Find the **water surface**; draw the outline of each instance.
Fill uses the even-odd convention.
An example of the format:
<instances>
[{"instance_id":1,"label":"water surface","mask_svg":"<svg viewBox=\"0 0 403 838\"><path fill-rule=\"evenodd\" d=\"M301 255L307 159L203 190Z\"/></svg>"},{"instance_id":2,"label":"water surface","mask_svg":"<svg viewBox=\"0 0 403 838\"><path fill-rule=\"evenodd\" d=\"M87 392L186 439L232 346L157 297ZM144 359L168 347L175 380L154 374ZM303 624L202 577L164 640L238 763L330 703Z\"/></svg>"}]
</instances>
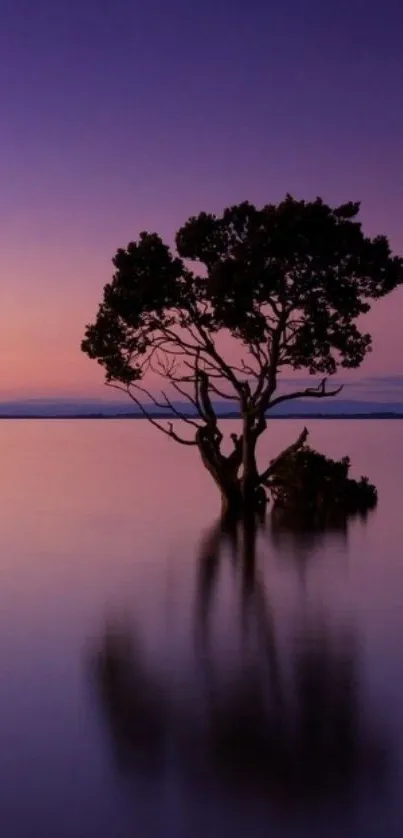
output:
<instances>
[{"instance_id":1,"label":"water surface","mask_svg":"<svg viewBox=\"0 0 403 838\"><path fill-rule=\"evenodd\" d=\"M172 443L142 421L40 421L1 421L0 547L0 834L12 838L56 835L60 838L183 836L400 836L403 820L402 771L403 741L403 564L402 553L403 425L397 421L309 421L312 444L333 456L352 455L355 474L367 473L379 489L379 507L366 521L356 519L339 531L299 536L266 528L256 539L240 534L238 542L216 528L218 501L209 477L199 465L195 451ZM260 452L263 463L296 438L303 425L299 420L273 420Z\"/></svg>"}]
</instances>

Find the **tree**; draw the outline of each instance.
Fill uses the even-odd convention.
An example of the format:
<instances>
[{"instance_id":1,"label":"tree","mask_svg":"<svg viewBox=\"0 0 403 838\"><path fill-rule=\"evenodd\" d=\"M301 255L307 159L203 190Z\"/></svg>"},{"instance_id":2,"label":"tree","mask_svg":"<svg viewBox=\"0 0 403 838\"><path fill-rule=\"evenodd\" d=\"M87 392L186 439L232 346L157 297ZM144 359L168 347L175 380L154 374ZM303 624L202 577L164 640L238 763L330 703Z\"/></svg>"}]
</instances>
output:
<instances>
[{"instance_id":1,"label":"tree","mask_svg":"<svg viewBox=\"0 0 403 838\"><path fill-rule=\"evenodd\" d=\"M266 429L268 412L280 404L300 398L324 399L337 394L341 387L329 389L327 380L340 368L357 368L371 348L371 335L360 331L358 319L370 309L370 302L387 294L403 281L403 259L393 256L386 236L366 237L358 220L360 204L351 202L332 208L319 199L311 202L299 201L288 195L279 205L269 204L260 209L247 202L226 209L221 216L203 213L189 219L176 235L176 253L171 250L157 234L141 233L138 240L117 251L113 261L115 272L111 282L106 285L95 322L87 327L81 349L105 368L106 384L125 391L154 426L180 444L198 447L202 461L221 491L224 510L237 514L242 510L254 509L270 479L270 468L259 469L256 456L257 442ZM219 398L241 413L242 432L231 436L231 453L223 452L223 434L215 404ZM320 383L285 394L278 391L279 375L287 368L321 375ZM167 384L158 397L145 386L150 374L158 374ZM168 410L181 424L159 419L149 411L150 403L160 411ZM189 409L178 407L177 394Z\"/></svg>"}]
</instances>

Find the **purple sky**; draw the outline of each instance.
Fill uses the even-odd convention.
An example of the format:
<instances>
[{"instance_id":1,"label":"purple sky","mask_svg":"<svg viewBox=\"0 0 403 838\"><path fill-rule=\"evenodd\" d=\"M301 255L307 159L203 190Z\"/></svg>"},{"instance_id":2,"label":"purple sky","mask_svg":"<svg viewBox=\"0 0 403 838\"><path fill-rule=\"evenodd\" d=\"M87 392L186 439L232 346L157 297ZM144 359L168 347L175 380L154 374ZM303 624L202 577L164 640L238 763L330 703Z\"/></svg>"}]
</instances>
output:
<instances>
[{"instance_id":1,"label":"purple sky","mask_svg":"<svg viewBox=\"0 0 403 838\"><path fill-rule=\"evenodd\" d=\"M0 263L2 282L0 318L0 398L59 395L76 396L101 394L102 372L78 350L85 322L93 318L103 285L111 277L111 255L143 229L157 230L170 241L176 228L198 210L221 210L226 204L246 199L259 203L279 200L288 191L299 197L323 196L328 202L362 199L362 219L368 233L387 232L396 251L403 253L402 209L403 199L403 55L402 51L403 3L399 0L284 0L280 3L269 0L146 0L2 0L0 33L1 139L0 176ZM402 290L376 305L366 321L374 336L374 351L358 376L403 374L401 327Z\"/></svg>"}]
</instances>

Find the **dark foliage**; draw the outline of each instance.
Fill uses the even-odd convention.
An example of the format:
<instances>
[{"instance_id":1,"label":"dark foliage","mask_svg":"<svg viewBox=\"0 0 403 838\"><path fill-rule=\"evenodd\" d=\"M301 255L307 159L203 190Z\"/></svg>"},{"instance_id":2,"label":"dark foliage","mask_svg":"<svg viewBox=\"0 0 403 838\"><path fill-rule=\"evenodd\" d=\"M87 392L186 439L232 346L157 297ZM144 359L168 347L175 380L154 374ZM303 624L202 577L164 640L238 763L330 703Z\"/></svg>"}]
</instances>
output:
<instances>
[{"instance_id":1,"label":"dark foliage","mask_svg":"<svg viewBox=\"0 0 403 838\"><path fill-rule=\"evenodd\" d=\"M270 486L276 512L283 511L287 514L311 523L329 522L337 518L366 512L377 505L377 492L366 476L356 480L349 476L350 462L349 456L337 461L327 457L304 444L301 448L283 459L270 478Z\"/></svg>"}]
</instances>

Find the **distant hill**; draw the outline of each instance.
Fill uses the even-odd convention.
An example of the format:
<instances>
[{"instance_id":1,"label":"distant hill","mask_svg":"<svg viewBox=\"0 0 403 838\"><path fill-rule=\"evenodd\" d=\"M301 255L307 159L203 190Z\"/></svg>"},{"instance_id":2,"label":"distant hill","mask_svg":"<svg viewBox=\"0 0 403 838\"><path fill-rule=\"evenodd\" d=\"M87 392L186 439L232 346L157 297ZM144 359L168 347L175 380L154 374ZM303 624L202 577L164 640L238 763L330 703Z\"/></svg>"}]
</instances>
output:
<instances>
[{"instance_id":1,"label":"distant hill","mask_svg":"<svg viewBox=\"0 0 403 838\"><path fill-rule=\"evenodd\" d=\"M76 400L70 399L36 400L17 400L0 402L0 418L115 418L120 417L141 418L141 411L128 401L115 402L98 399ZM271 412L272 416L302 418L316 416L343 418L373 415L383 418L403 417L403 402L391 402L344 400L336 398L322 401L314 400L298 400L280 405ZM221 417L237 415L230 407L231 403L223 401L215 404L216 411ZM146 404L147 410L156 417L172 417L172 412L157 410L154 406ZM196 414L191 405L175 401L175 407L189 416Z\"/></svg>"}]
</instances>

